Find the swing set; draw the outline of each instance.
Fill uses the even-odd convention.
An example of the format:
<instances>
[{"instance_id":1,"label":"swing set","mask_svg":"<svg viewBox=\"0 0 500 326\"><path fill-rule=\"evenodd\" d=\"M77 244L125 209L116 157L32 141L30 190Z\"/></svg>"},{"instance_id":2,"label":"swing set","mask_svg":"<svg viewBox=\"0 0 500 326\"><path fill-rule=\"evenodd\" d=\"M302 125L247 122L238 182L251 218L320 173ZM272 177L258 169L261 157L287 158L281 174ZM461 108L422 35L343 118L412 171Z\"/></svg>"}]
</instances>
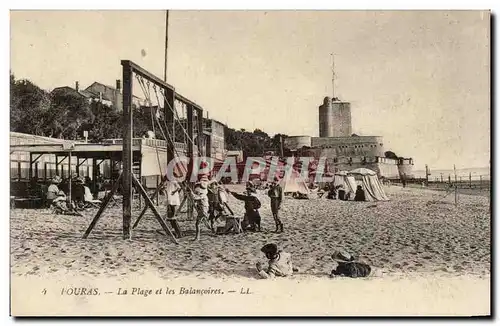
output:
<instances>
[{"instance_id":1,"label":"swing set","mask_svg":"<svg viewBox=\"0 0 500 326\"><path fill-rule=\"evenodd\" d=\"M99 209L84 234L83 238L87 238L92 231L120 187L123 195L123 239L131 239L132 234L131 230L136 228L149 207L165 234L170 236L177 245L182 234L174 216L167 219L174 231L169 228L151 199L157 196L168 180L167 173L162 170L162 161L157 147L155 148L159 171L162 178L154 193L150 198L143 185L138 180L133 170L133 154L132 150L134 129L133 90L134 79L138 82L146 101L146 107L149 108L153 132L161 135L167 144L167 163L174 158L180 156L175 144L181 141L186 149L186 157L189 161L188 166L180 165L186 180L180 183L184 196L179 211L187 204L188 219L192 219L194 200L192 193L193 185L189 182L193 168L193 160L195 156L201 157L203 152L203 109L197 104L176 92L175 88L133 62L128 60L121 60L123 76L123 142L122 159L123 167L111 190L104 199ZM131 229L133 194L134 190L144 199L145 205ZM179 106L182 112L181 116L178 111ZM156 106L156 112L152 112Z\"/></svg>"}]
</instances>

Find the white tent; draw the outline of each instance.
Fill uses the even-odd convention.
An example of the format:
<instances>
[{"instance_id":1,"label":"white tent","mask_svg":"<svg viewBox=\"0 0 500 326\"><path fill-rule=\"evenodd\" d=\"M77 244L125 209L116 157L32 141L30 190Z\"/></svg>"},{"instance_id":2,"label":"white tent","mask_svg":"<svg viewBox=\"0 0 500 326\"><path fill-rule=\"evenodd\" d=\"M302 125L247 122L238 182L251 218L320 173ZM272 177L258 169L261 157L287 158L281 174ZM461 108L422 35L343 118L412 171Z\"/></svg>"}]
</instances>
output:
<instances>
[{"instance_id":1,"label":"white tent","mask_svg":"<svg viewBox=\"0 0 500 326\"><path fill-rule=\"evenodd\" d=\"M290 173L290 175L285 174L285 176L280 180L280 184L283 190L283 193L298 193L302 195L308 196L310 193L310 191L305 180L302 179L297 171L293 169Z\"/></svg>"},{"instance_id":2,"label":"white tent","mask_svg":"<svg viewBox=\"0 0 500 326\"><path fill-rule=\"evenodd\" d=\"M356 182L354 177L353 176L349 176L347 171L340 171L335 173L334 178L334 183L333 181L334 187L336 187L342 185L345 191L355 193L356 189Z\"/></svg>"},{"instance_id":3,"label":"white tent","mask_svg":"<svg viewBox=\"0 0 500 326\"><path fill-rule=\"evenodd\" d=\"M348 172L348 176L351 176L362 181L362 186L365 192L365 196L367 201L385 201L389 200L385 193L379 180L376 172L365 168L359 168Z\"/></svg>"}]
</instances>

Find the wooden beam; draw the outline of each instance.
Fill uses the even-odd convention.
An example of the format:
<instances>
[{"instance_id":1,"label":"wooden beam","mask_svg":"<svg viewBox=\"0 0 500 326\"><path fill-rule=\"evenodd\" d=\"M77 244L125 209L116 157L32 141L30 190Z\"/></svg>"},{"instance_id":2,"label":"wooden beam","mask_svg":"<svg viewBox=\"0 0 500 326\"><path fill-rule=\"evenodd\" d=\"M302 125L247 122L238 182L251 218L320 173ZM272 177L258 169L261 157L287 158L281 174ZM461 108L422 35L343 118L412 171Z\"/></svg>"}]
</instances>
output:
<instances>
[{"instance_id":1,"label":"wooden beam","mask_svg":"<svg viewBox=\"0 0 500 326\"><path fill-rule=\"evenodd\" d=\"M85 232L83 238L86 239L93 229L97 223L101 216L104 211L113 197L119 186L121 181L122 175L123 174L120 174L116 181L111 190L107 195L100 207L98 211Z\"/></svg>"},{"instance_id":2,"label":"wooden beam","mask_svg":"<svg viewBox=\"0 0 500 326\"><path fill-rule=\"evenodd\" d=\"M175 243L178 244L178 242L176 238L169 228L168 227L160 215L153 203L140 183L135 177L136 176L132 175L132 179L138 190L140 194L144 197L146 204L152 211L155 217L165 232L166 233L170 235Z\"/></svg>"},{"instance_id":3,"label":"wooden beam","mask_svg":"<svg viewBox=\"0 0 500 326\"><path fill-rule=\"evenodd\" d=\"M63 154L67 152L61 144L33 144L31 145L14 145L11 147L15 147L16 151L26 152L30 152L36 154L51 154L59 153L57 154ZM75 144L75 147L70 151L74 153L89 152L120 152L122 148L122 144ZM137 145L133 145L133 151L140 151L140 144L135 144Z\"/></svg>"},{"instance_id":4,"label":"wooden beam","mask_svg":"<svg viewBox=\"0 0 500 326\"><path fill-rule=\"evenodd\" d=\"M43 154L44 153L37 155L33 160L32 164L33 163L36 163L38 160Z\"/></svg>"},{"instance_id":5,"label":"wooden beam","mask_svg":"<svg viewBox=\"0 0 500 326\"><path fill-rule=\"evenodd\" d=\"M66 155L62 156L62 157L63 158L59 161L58 162L58 157L61 157L61 156L57 155L56 156L56 165L58 165L62 163L66 158L67 157Z\"/></svg>"},{"instance_id":6,"label":"wooden beam","mask_svg":"<svg viewBox=\"0 0 500 326\"><path fill-rule=\"evenodd\" d=\"M134 229L137 227L143 216L146 212L148 208L148 207L146 204L139 216L133 225L132 229L133 228ZM152 198L154 198L162 187L163 187L167 180L166 176L164 176L161 181L159 186L158 186L153 194Z\"/></svg>"},{"instance_id":7,"label":"wooden beam","mask_svg":"<svg viewBox=\"0 0 500 326\"><path fill-rule=\"evenodd\" d=\"M133 129L133 112L132 108L133 84L133 64L128 61L122 61L123 71L123 128L122 132L123 146L123 152L122 156L123 164L123 190L123 239L131 239L130 225L131 223L133 191L132 183L133 178L132 169L133 159L132 155Z\"/></svg>"},{"instance_id":8,"label":"wooden beam","mask_svg":"<svg viewBox=\"0 0 500 326\"><path fill-rule=\"evenodd\" d=\"M197 113L198 133L198 137L197 141L198 149L198 153L203 156L203 155L207 153L203 153L202 149L203 129L203 112L201 109L197 109Z\"/></svg>"},{"instance_id":9,"label":"wooden beam","mask_svg":"<svg viewBox=\"0 0 500 326\"><path fill-rule=\"evenodd\" d=\"M175 92L175 87L167 83L161 79L152 74L133 62L129 60L122 60L121 63L123 67L129 67L134 72L138 75L156 84L161 87L166 91L170 91L175 94L175 99L198 108L201 109L201 106L190 100L180 94Z\"/></svg>"},{"instance_id":10,"label":"wooden beam","mask_svg":"<svg viewBox=\"0 0 500 326\"><path fill-rule=\"evenodd\" d=\"M89 159L87 158L85 158L80 162L78 157L77 168L78 168L84 163Z\"/></svg>"}]
</instances>

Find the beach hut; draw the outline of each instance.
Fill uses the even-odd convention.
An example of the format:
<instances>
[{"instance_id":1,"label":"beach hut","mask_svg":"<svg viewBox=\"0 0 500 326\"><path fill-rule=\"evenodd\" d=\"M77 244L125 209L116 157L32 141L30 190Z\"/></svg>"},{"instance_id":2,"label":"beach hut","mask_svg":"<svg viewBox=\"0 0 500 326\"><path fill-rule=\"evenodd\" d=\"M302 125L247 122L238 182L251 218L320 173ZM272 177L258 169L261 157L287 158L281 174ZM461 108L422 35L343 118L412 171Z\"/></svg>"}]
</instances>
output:
<instances>
[{"instance_id":1,"label":"beach hut","mask_svg":"<svg viewBox=\"0 0 500 326\"><path fill-rule=\"evenodd\" d=\"M363 168L358 168L348 172L347 175L353 177L357 180L360 180L362 185L365 192L365 196L367 201L385 201L389 200L385 193L379 180L376 172L369 169Z\"/></svg>"}]
</instances>

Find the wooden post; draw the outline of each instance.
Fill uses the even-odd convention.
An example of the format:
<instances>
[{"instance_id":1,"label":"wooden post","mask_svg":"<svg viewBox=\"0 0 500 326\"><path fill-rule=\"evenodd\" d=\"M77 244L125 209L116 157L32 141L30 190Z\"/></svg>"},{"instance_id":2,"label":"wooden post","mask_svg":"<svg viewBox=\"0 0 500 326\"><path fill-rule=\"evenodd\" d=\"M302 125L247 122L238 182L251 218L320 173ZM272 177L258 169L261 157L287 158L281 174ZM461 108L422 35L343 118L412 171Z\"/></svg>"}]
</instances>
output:
<instances>
[{"instance_id":1,"label":"wooden post","mask_svg":"<svg viewBox=\"0 0 500 326\"><path fill-rule=\"evenodd\" d=\"M430 175L427 163L425 166L426 178L425 183L428 187L429 175Z\"/></svg>"},{"instance_id":2,"label":"wooden post","mask_svg":"<svg viewBox=\"0 0 500 326\"><path fill-rule=\"evenodd\" d=\"M455 183L455 190L454 188L455 192L455 205L459 204L458 203L458 197L457 186Z\"/></svg>"},{"instance_id":3,"label":"wooden post","mask_svg":"<svg viewBox=\"0 0 500 326\"><path fill-rule=\"evenodd\" d=\"M49 163L45 162L44 165L44 181L48 180L47 179L47 164Z\"/></svg>"},{"instance_id":4,"label":"wooden post","mask_svg":"<svg viewBox=\"0 0 500 326\"><path fill-rule=\"evenodd\" d=\"M19 161L17 161L18 178L18 181L21 181L22 174L21 169L21 162Z\"/></svg>"},{"instance_id":5,"label":"wooden post","mask_svg":"<svg viewBox=\"0 0 500 326\"><path fill-rule=\"evenodd\" d=\"M114 156L111 156L110 161L110 179L113 180L113 176L115 165L115 161L113 157Z\"/></svg>"},{"instance_id":6,"label":"wooden post","mask_svg":"<svg viewBox=\"0 0 500 326\"><path fill-rule=\"evenodd\" d=\"M192 105L191 104L187 104L187 132L189 137L188 141L187 156L189 160L187 169L188 171L186 176L186 180L190 180L192 171L193 171L193 159L195 150L194 137L194 123L193 125L194 119L194 115L193 113L194 109Z\"/></svg>"},{"instance_id":7,"label":"wooden post","mask_svg":"<svg viewBox=\"0 0 500 326\"><path fill-rule=\"evenodd\" d=\"M483 184L482 179L482 175L480 175L480 184L479 188L482 189L482 182Z\"/></svg>"},{"instance_id":8,"label":"wooden post","mask_svg":"<svg viewBox=\"0 0 500 326\"><path fill-rule=\"evenodd\" d=\"M29 155L29 173L28 178L30 182L32 178L33 177L32 168L32 158L33 156L31 152Z\"/></svg>"},{"instance_id":9,"label":"wooden post","mask_svg":"<svg viewBox=\"0 0 500 326\"><path fill-rule=\"evenodd\" d=\"M69 151L68 154L68 166L69 176L68 189L69 195L67 200L70 204L72 200L72 169L71 165L72 157L71 151Z\"/></svg>"},{"instance_id":10,"label":"wooden post","mask_svg":"<svg viewBox=\"0 0 500 326\"><path fill-rule=\"evenodd\" d=\"M167 163L174 158L174 151L175 133L174 112L171 110L175 110L175 95L174 91L168 88L164 88L165 96L164 100L165 120L167 128L172 128L170 133L172 138L172 142L167 140Z\"/></svg>"},{"instance_id":11,"label":"wooden post","mask_svg":"<svg viewBox=\"0 0 500 326\"><path fill-rule=\"evenodd\" d=\"M139 206L139 209L143 208L142 207L142 196L139 195L138 199L139 203L138 202ZM146 186L146 183L143 176L142 178L141 176L140 181L141 179L141 184L144 186ZM132 226L132 230L134 227L135 226Z\"/></svg>"},{"instance_id":12,"label":"wooden post","mask_svg":"<svg viewBox=\"0 0 500 326\"><path fill-rule=\"evenodd\" d=\"M160 184L159 179L159 175L156 175L156 204L158 207L159 203L159 186Z\"/></svg>"},{"instance_id":13,"label":"wooden post","mask_svg":"<svg viewBox=\"0 0 500 326\"><path fill-rule=\"evenodd\" d=\"M283 141L282 135L281 134L279 135L280 139L280 157L284 157Z\"/></svg>"},{"instance_id":14,"label":"wooden post","mask_svg":"<svg viewBox=\"0 0 500 326\"><path fill-rule=\"evenodd\" d=\"M123 69L123 130L122 134L123 140L123 154L122 158L123 162L123 175L122 179L123 185L123 239L131 239L131 235L130 228L132 212L132 193L133 189L132 184L132 162L133 164L132 155L133 127L132 93L133 73L129 61L122 61Z\"/></svg>"},{"instance_id":15,"label":"wooden post","mask_svg":"<svg viewBox=\"0 0 500 326\"><path fill-rule=\"evenodd\" d=\"M471 171L469 174L469 187L472 188L472 184Z\"/></svg>"},{"instance_id":16,"label":"wooden post","mask_svg":"<svg viewBox=\"0 0 500 326\"><path fill-rule=\"evenodd\" d=\"M203 144L202 141L204 139L203 130L203 111L202 109L198 109L197 119L198 127L197 125L198 131L198 154L199 152L201 156L205 155L202 149Z\"/></svg>"},{"instance_id":17,"label":"wooden post","mask_svg":"<svg viewBox=\"0 0 500 326\"><path fill-rule=\"evenodd\" d=\"M38 160L36 163L35 161L35 172L34 176L36 179L37 181L39 177L39 175L38 170L39 166L38 162L39 164Z\"/></svg>"},{"instance_id":18,"label":"wooden post","mask_svg":"<svg viewBox=\"0 0 500 326\"><path fill-rule=\"evenodd\" d=\"M97 166L97 162L96 158L92 158L92 179L93 195L94 199L97 199L98 197L98 193L99 189L97 189L97 171L98 167Z\"/></svg>"}]
</instances>

